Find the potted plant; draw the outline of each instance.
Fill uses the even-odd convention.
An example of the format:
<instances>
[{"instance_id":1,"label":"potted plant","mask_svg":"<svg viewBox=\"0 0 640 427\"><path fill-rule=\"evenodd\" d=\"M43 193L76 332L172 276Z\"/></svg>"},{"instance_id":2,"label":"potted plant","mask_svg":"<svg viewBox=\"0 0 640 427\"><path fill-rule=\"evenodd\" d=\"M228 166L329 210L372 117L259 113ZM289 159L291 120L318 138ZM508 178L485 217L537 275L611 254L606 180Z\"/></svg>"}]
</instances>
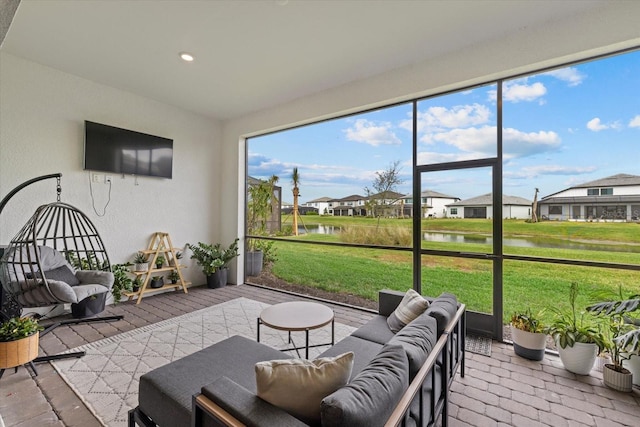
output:
<instances>
[{"instance_id":1,"label":"potted plant","mask_svg":"<svg viewBox=\"0 0 640 427\"><path fill-rule=\"evenodd\" d=\"M177 251L176 250L175 255L174 265L177 266L179 265L179 263L183 256L183 252L179 251Z\"/></svg>"},{"instance_id":2,"label":"potted plant","mask_svg":"<svg viewBox=\"0 0 640 427\"><path fill-rule=\"evenodd\" d=\"M155 262L156 268L158 269L162 268L166 260L164 256L162 255L158 255Z\"/></svg>"},{"instance_id":3,"label":"potted plant","mask_svg":"<svg viewBox=\"0 0 640 427\"><path fill-rule=\"evenodd\" d=\"M570 287L569 300L570 310L554 309L556 316L554 320L545 332L554 338L563 366L569 371L581 375L587 375L593 367L599 349L605 349L604 338L594 319L584 312L577 312L576 301L579 291L577 283L572 283Z\"/></svg>"},{"instance_id":4,"label":"potted plant","mask_svg":"<svg viewBox=\"0 0 640 427\"><path fill-rule=\"evenodd\" d=\"M132 283L132 292L139 292L142 285L142 280L139 276L135 278Z\"/></svg>"},{"instance_id":5,"label":"potted plant","mask_svg":"<svg viewBox=\"0 0 640 427\"><path fill-rule=\"evenodd\" d=\"M134 271L140 272L144 271L148 271L149 267L147 256L142 252L137 252L135 256L134 257Z\"/></svg>"},{"instance_id":6,"label":"potted plant","mask_svg":"<svg viewBox=\"0 0 640 427\"><path fill-rule=\"evenodd\" d=\"M120 302L123 292L128 291L132 291L132 286L133 282L129 275L129 268L131 265L132 264L128 263L123 264L114 264L110 267L114 276L114 283L111 289L112 294L114 299L114 303Z\"/></svg>"},{"instance_id":7,"label":"potted plant","mask_svg":"<svg viewBox=\"0 0 640 427\"><path fill-rule=\"evenodd\" d=\"M155 289L160 288L164 286L164 280L163 276L154 276L151 278L150 287Z\"/></svg>"},{"instance_id":8,"label":"potted plant","mask_svg":"<svg viewBox=\"0 0 640 427\"><path fill-rule=\"evenodd\" d=\"M0 324L0 369L5 369L19 366L30 362L36 358L38 354L39 336L38 332L44 329L38 323L36 319L29 317L14 317Z\"/></svg>"},{"instance_id":9,"label":"potted plant","mask_svg":"<svg viewBox=\"0 0 640 427\"><path fill-rule=\"evenodd\" d=\"M640 305L640 299L636 298L623 300L620 294L620 300L600 302L587 307L587 310L606 319L609 333L606 343L610 354L612 363L605 365L603 369L603 383L613 389L624 392L632 392L633 380L632 372L624 366L623 362L640 351L640 330L635 325L632 318L627 317L628 313L636 311Z\"/></svg>"},{"instance_id":10,"label":"potted plant","mask_svg":"<svg viewBox=\"0 0 640 427\"><path fill-rule=\"evenodd\" d=\"M515 353L520 356L530 360L541 361L544 357L547 335L544 331L545 327L540 319L542 312L533 315L530 308L523 312L514 312L511 318L511 335Z\"/></svg>"},{"instance_id":11,"label":"potted plant","mask_svg":"<svg viewBox=\"0 0 640 427\"><path fill-rule=\"evenodd\" d=\"M176 284L177 282L180 278L180 276L177 270L174 269L168 276L168 278L171 282L172 284Z\"/></svg>"},{"instance_id":12,"label":"potted plant","mask_svg":"<svg viewBox=\"0 0 640 427\"><path fill-rule=\"evenodd\" d=\"M268 220L272 215L274 203L278 202L274 194L274 187L279 178L274 175L269 180L250 185L248 188L247 209L247 235L262 236L267 235L268 228L267 226ZM264 252L262 247L263 240L252 238L248 238L245 264L246 276L256 276L260 274L265 262Z\"/></svg>"},{"instance_id":13,"label":"potted plant","mask_svg":"<svg viewBox=\"0 0 640 427\"><path fill-rule=\"evenodd\" d=\"M214 245L200 242L196 245L187 244L192 252L191 258L196 260L201 267L207 279L207 286L210 288L218 288L226 285L228 277L228 263L238 256L238 240L237 238L224 250L219 242Z\"/></svg>"}]
</instances>

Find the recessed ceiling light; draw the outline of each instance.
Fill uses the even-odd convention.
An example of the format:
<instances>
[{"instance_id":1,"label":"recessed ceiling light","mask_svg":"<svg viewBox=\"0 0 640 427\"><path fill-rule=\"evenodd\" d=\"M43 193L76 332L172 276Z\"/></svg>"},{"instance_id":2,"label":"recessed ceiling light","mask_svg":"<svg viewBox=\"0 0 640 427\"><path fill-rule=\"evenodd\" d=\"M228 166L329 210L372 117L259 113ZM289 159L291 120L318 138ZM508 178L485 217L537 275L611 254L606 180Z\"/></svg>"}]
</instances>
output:
<instances>
[{"instance_id":1,"label":"recessed ceiling light","mask_svg":"<svg viewBox=\"0 0 640 427\"><path fill-rule=\"evenodd\" d=\"M181 52L179 55L182 60L186 62L190 62L194 61L195 57L191 54L187 52Z\"/></svg>"}]
</instances>

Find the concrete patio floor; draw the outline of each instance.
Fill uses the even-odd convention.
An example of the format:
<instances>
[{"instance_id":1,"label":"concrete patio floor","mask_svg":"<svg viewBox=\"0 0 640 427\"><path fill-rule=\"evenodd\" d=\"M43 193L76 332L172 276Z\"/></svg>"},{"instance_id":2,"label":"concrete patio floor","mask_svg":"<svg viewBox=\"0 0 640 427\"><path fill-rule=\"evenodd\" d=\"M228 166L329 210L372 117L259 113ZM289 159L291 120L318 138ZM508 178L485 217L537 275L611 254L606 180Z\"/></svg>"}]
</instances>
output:
<instances>
[{"instance_id":1,"label":"concrete patio floor","mask_svg":"<svg viewBox=\"0 0 640 427\"><path fill-rule=\"evenodd\" d=\"M600 373L594 371L588 376L578 376L564 370L557 356L547 355L543 362L532 362L515 356L509 344L493 342L491 357L467 353L465 377L456 379L452 388L449 410L449 426L552 426L556 427L593 426L640 426L640 389L634 388L633 393L619 393L603 386ZM301 299L300 297L247 285L212 290L202 287L190 288L188 294L173 292L146 297L139 306L131 301L108 307L102 315L125 315L121 321L59 328L41 339L41 354L53 354L160 321L240 297L245 297L270 304ZM6 427L70 426L85 427L97 427L101 425L49 363L39 363L37 367L39 375L33 379L25 368L7 370L0 382L0 413ZM338 322L357 327L366 322L374 313L331 304Z\"/></svg>"}]
</instances>

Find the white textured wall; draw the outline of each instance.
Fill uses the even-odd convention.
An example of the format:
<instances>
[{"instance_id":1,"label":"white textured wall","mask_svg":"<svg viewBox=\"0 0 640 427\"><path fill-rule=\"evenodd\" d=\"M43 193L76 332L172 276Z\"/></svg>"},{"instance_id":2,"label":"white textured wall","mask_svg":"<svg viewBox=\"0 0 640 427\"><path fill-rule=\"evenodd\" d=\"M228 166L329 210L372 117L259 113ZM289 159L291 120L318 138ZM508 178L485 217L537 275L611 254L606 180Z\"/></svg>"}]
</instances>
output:
<instances>
[{"instance_id":1,"label":"white textured wall","mask_svg":"<svg viewBox=\"0 0 640 427\"><path fill-rule=\"evenodd\" d=\"M221 125L216 121L148 99L98 84L0 52L0 198L24 181L41 175L62 172L62 201L72 204L89 216L102 236L113 264L129 261L135 252L146 247L151 234L156 231L169 232L175 246L202 241L215 242L219 236L220 224L218 212L221 176ZM111 200L103 217L97 216L93 211L89 186L89 172L83 170L84 119L174 139L173 180L137 177L138 186L132 176L114 175ZM14 196L0 216L0 244L6 244L31 215L38 206L55 200L55 180L47 180L29 186ZM93 184L96 206L101 213L107 198L108 184ZM196 265L184 271L194 283L204 283L204 277Z\"/></svg>"}]
</instances>

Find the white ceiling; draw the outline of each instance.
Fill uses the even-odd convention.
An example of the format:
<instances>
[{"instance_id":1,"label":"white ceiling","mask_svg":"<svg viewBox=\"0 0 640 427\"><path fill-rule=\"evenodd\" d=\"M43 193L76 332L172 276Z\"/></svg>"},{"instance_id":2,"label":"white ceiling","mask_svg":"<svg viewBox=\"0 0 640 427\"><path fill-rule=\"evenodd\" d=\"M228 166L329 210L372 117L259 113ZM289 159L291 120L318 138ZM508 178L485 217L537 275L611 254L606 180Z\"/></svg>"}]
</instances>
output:
<instances>
[{"instance_id":1,"label":"white ceiling","mask_svg":"<svg viewBox=\"0 0 640 427\"><path fill-rule=\"evenodd\" d=\"M245 1L40 1L22 0L2 47L3 51L100 83L132 92L217 119L231 119L344 84L494 40L534 28L541 29L553 22L566 20L608 3L602 0L564 1L310 1L278 0ZM187 65L177 57L182 50L196 55L196 61Z\"/></svg>"}]
</instances>

